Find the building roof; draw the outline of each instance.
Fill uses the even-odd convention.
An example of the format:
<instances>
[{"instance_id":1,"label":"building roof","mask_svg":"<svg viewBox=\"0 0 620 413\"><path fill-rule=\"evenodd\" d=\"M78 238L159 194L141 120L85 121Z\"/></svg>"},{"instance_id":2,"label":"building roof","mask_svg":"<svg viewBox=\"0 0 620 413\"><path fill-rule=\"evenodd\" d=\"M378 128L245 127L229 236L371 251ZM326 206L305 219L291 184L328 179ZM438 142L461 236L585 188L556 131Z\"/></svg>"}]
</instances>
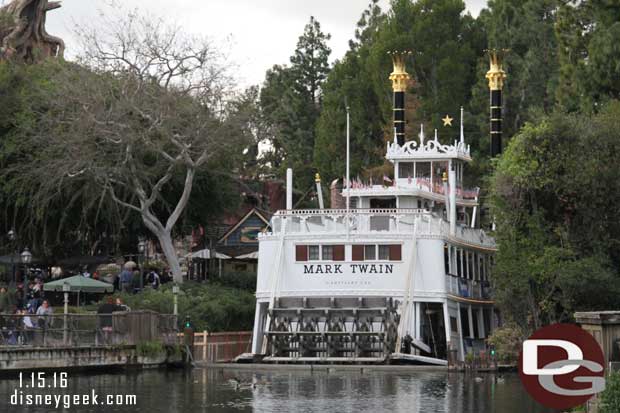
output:
<instances>
[{"instance_id":1,"label":"building roof","mask_svg":"<svg viewBox=\"0 0 620 413\"><path fill-rule=\"evenodd\" d=\"M236 230L247 220L253 215L255 215L261 220L265 223L265 225L269 226L269 220L260 212L255 208L253 208L242 217L238 222L231 226L229 230L218 240L218 243L222 243Z\"/></svg>"}]
</instances>

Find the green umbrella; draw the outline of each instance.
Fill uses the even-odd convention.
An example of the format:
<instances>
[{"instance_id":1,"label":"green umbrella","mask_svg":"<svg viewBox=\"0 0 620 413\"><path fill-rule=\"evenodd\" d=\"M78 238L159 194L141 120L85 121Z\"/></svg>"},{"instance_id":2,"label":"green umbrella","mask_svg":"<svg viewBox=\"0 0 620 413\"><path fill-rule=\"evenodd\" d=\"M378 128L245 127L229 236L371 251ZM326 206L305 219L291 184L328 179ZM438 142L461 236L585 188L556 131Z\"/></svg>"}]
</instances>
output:
<instances>
[{"instance_id":1,"label":"green umbrella","mask_svg":"<svg viewBox=\"0 0 620 413\"><path fill-rule=\"evenodd\" d=\"M63 286L66 282L70 287L70 292L103 293L112 293L115 287L111 284L78 275L50 282L44 284L44 291L50 291L63 292Z\"/></svg>"},{"instance_id":2,"label":"green umbrella","mask_svg":"<svg viewBox=\"0 0 620 413\"><path fill-rule=\"evenodd\" d=\"M84 277L80 275L76 275L68 278L58 280L44 284L44 291L48 291L63 292L63 285L68 284L70 288L69 292L77 292L77 304L79 307L80 297L80 293L114 293L114 285L90 278Z\"/></svg>"}]
</instances>

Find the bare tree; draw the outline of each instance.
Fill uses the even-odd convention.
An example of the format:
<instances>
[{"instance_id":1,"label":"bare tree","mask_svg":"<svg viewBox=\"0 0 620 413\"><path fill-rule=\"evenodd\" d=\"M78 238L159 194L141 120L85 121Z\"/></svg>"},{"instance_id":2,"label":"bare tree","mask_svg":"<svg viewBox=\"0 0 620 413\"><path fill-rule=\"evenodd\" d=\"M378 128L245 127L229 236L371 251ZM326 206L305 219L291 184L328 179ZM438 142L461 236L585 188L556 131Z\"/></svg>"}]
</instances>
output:
<instances>
[{"instance_id":1,"label":"bare tree","mask_svg":"<svg viewBox=\"0 0 620 413\"><path fill-rule=\"evenodd\" d=\"M189 201L196 173L233 140L221 113L222 103L227 87L226 68L217 49L208 41L192 39L182 36L178 27L169 27L160 22L132 15L119 22L109 22L106 34L81 30L85 51L78 64L56 63L53 84L40 108L37 121L27 135L33 147L37 148L36 161L23 168L22 173L45 178L47 191L51 192L72 180L81 179L101 188L119 205L139 213L144 224L157 238L173 273L175 281L182 282L180 264L173 243L172 231ZM176 175L184 175L184 188L179 198L170 200L170 183Z\"/></svg>"}]
</instances>

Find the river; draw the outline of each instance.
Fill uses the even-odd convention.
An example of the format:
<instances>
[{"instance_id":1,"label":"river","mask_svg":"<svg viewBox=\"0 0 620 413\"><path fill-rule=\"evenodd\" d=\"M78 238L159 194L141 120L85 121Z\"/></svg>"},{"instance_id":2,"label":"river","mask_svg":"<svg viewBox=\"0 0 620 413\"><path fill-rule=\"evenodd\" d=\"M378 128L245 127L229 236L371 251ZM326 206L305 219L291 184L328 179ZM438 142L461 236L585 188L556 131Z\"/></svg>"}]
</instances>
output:
<instances>
[{"instance_id":1,"label":"river","mask_svg":"<svg viewBox=\"0 0 620 413\"><path fill-rule=\"evenodd\" d=\"M31 375L24 375L21 390L17 379L0 379L0 412L22 413L61 411L70 412L106 411L111 412L186 413L197 412L312 412L328 413L337 412L449 412L462 413L499 412L503 413L548 412L530 399L514 373L500 376L482 374L475 376L458 373L423 371L406 372L352 371L341 371L334 369L315 371L280 370L260 371L209 369L196 368L192 370L156 370L127 373L90 375L68 373L66 389L54 388L53 373L46 373L46 389L36 390L26 387ZM63 403L69 400L68 395L88 394L95 391L101 404L109 394L118 397L112 401L132 401L126 395L136 395L137 406L118 406L97 407L75 406L63 409ZM67 395L65 399L59 399L60 408L26 406L26 395L44 394ZM60 379L55 385L60 388ZM234 379L241 383L236 386Z\"/></svg>"}]
</instances>

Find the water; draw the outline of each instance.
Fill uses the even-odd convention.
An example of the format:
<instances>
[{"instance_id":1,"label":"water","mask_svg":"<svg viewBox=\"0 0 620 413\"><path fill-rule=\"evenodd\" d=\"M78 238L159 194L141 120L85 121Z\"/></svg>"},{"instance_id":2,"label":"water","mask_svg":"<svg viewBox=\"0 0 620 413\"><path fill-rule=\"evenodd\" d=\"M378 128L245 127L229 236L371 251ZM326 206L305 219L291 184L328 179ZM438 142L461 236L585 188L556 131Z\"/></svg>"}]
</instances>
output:
<instances>
[{"instance_id":1,"label":"water","mask_svg":"<svg viewBox=\"0 0 620 413\"><path fill-rule=\"evenodd\" d=\"M48 407L11 406L11 396L19 386L18 379L0 379L0 412L48 412L53 411L76 412L102 411L111 412L185 413L196 412L318 412L324 413L359 412L499 412L503 413L548 412L528 397L515 374L504 375L501 380L492 375L479 375L478 381L471 376L458 373L436 372L395 372L322 370L318 372L285 370L252 372L243 370L195 369L191 370L146 371L131 373L92 375L69 374L66 389L33 390L22 387L23 394L77 394L90 393L92 388L102 400L105 395L137 395L137 406L75 407L55 410ZM237 377L242 384L237 390L229 379ZM46 373L47 386L53 386L53 374ZM23 383L29 383L30 377L27 373ZM251 382L257 383L252 389Z\"/></svg>"}]
</instances>

